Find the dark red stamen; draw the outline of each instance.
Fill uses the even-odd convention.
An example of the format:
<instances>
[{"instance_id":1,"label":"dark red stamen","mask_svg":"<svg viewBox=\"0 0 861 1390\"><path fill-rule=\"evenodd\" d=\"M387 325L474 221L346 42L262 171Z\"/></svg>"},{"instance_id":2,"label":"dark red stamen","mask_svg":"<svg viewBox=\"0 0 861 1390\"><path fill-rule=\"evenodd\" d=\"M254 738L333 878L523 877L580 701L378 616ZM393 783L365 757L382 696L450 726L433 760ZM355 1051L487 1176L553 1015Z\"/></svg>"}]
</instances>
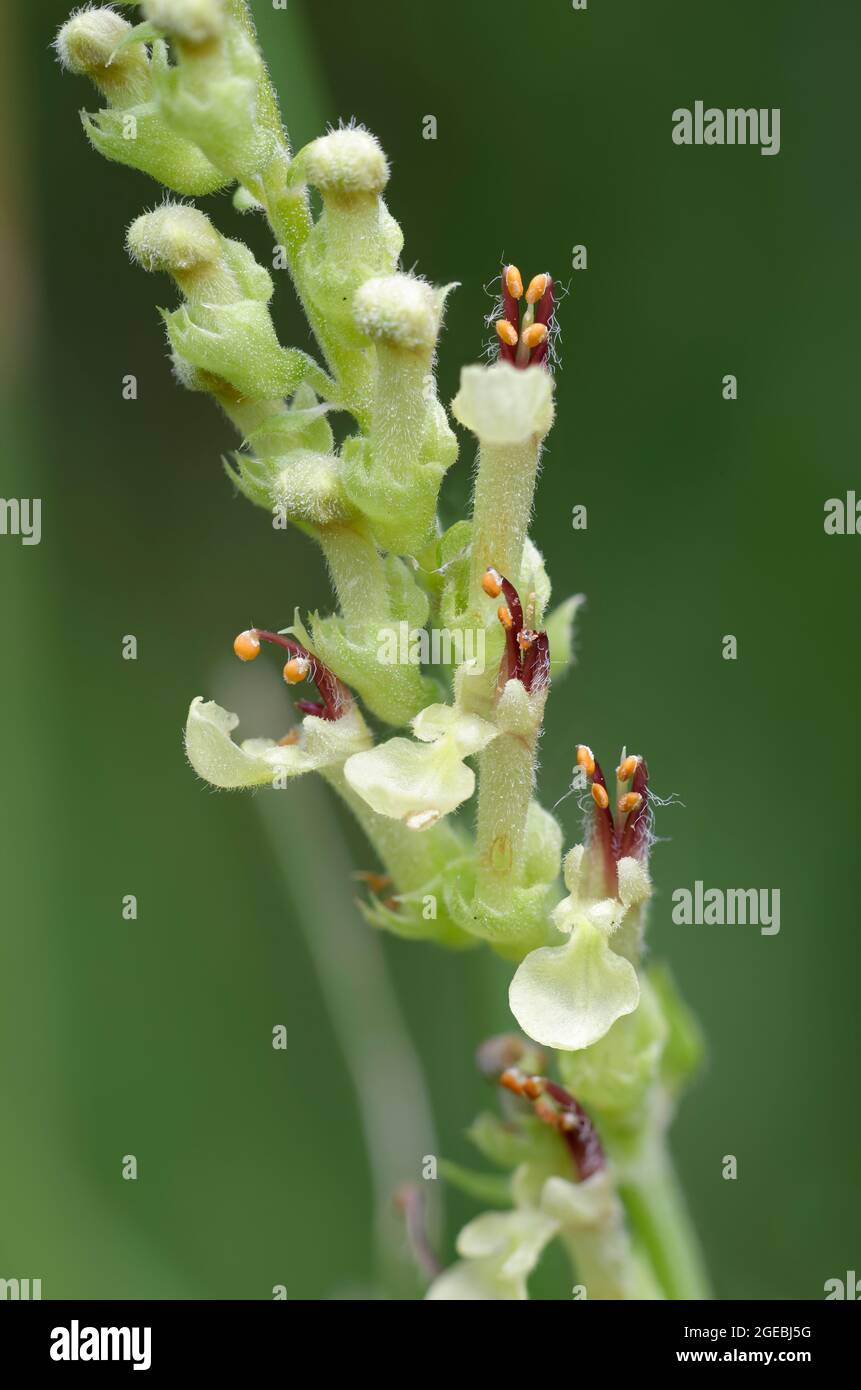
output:
<instances>
[{"instance_id":1,"label":"dark red stamen","mask_svg":"<svg viewBox=\"0 0 861 1390\"><path fill-rule=\"evenodd\" d=\"M553 1098L560 1107L563 1117L570 1117L574 1123L567 1129L564 1124L560 1127L560 1132L567 1145L576 1169L578 1180L582 1182L604 1168L606 1160L599 1137L587 1114L569 1092L555 1082L548 1080L544 1084L544 1092Z\"/></svg>"},{"instance_id":2,"label":"dark red stamen","mask_svg":"<svg viewBox=\"0 0 861 1390\"><path fill-rule=\"evenodd\" d=\"M326 711L326 706L321 702L317 702L305 700L300 700L296 702L296 707L304 713L317 717L326 718L330 717Z\"/></svg>"},{"instance_id":3,"label":"dark red stamen","mask_svg":"<svg viewBox=\"0 0 861 1390\"><path fill-rule=\"evenodd\" d=\"M648 800L648 771L645 759L640 758L632 779L632 791L639 794L642 798L638 807L628 815L627 821L622 832L618 854L619 858L631 856L642 859L647 856L649 845L649 822L650 816Z\"/></svg>"},{"instance_id":4,"label":"dark red stamen","mask_svg":"<svg viewBox=\"0 0 861 1390\"><path fill-rule=\"evenodd\" d=\"M516 588L504 577L500 575L500 583L512 621L506 629L506 648L500 671L500 681L503 686L508 679L521 679L521 670L522 654L518 639L523 627L523 616L521 603Z\"/></svg>"},{"instance_id":5,"label":"dark red stamen","mask_svg":"<svg viewBox=\"0 0 861 1390\"><path fill-rule=\"evenodd\" d=\"M548 275L546 287L542 296L535 306L534 321L546 326L548 330L547 337L532 350L529 365L539 365L545 362L548 354L554 309L554 289L552 280Z\"/></svg>"},{"instance_id":6,"label":"dark red stamen","mask_svg":"<svg viewBox=\"0 0 861 1390\"><path fill-rule=\"evenodd\" d=\"M527 691L540 690L549 685L550 671L549 641L546 632L526 631L524 627L523 608L517 591L513 584L500 574L499 581L511 619L510 625L506 626L506 649L500 666L499 681L500 688L510 679L519 679Z\"/></svg>"},{"instance_id":7,"label":"dark red stamen","mask_svg":"<svg viewBox=\"0 0 861 1390\"><path fill-rule=\"evenodd\" d=\"M279 646L292 656L305 659L309 664L308 678L316 685L321 698L320 702L297 701L297 707L305 713L331 721L336 721L344 715L353 703L352 691L342 682L311 653L295 640L282 634L254 628L253 633L258 639Z\"/></svg>"},{"instance_id":8,"label":"dark red stamen","mask_svg":"<svg viewBox=\"0 0 861 1390\"><path fill-rule=\"evenodd\" d=\"M509 580L500 574L499 578L502 590L513 621L513 630L519 634L523 627L523 616L522 607L517 590Z\"/></svg>"},{"instance_id":9,"label":"dark red stamen","mask_svg":"<svg viewBox=\"0 0 861 1390\"><path fill-rule=\"evenodd\" d=\"M533 634L533 640L523 655L522 672L522 679L525 689L529 692L542 689L549 684L550 674L550 663L549 640L545 631Z\"/></svg>"},{"instance_id":10,"label":"dark red stamen","mask_svg":"<svg viewBox=\"0 0 861 1390\"><path fill-rule=\"evenodd\" d=\"M513 266L503 264L500 279L502 317L496 321L499 360L509 362L519 369L545 364L548 357L553 326L555 300L553 280L548 273L533 278L530 287L543 280L544 287L540 298L530 305L527 297L516 298L509 287L509 272L513 272L516 285L520 280L519 271ZM530 348L524 336L534 324L546 329L543 339ZM513 343L505 341L507 336L515 338Z\"/></svg>"},{"instance_id":11,"label":"dark red stamen","mask_svg":"<svg viewBox=\"0 0 861 1390\"><path fill-rule=\"evenodd\" d=\"M615 895L618 885L617 864L618 852L617 837L614 819L609 800L609 794L603 772L596 758L592 779L592 784L603 788L607 792L608 804L603 808L593 799L593 833L600 850L604 868L607 891Z\"/></svg>"},{"instance_id":12,"label":"dark red stamen","mask_svg":"<svg viewBox=\"0 0 861 1390\"><path fill-rule=\"evenodd\" d=\"M508 266L503 264L501 276L501 290L503 318L509 322L516 331L519 327L519 307L517 299L512 295L508 287L507 278ZM499 339L499 355L500 359L514 364L516 357L516 345L510 345Z\"/></svg>"}]
</instances>

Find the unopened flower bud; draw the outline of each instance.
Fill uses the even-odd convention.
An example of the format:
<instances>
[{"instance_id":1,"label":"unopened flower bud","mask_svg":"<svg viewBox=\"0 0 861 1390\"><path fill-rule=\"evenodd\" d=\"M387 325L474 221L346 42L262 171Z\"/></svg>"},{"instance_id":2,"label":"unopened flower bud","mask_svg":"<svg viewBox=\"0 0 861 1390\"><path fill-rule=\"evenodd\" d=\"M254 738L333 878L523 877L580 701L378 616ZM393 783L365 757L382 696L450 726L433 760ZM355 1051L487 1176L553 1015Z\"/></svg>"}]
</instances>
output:
<instances>
[{"instance_id":1,"label":"unopened flower bud","mask_svg":"<svg viewBox=\"0 0 861 1390\"><path fill-rule=\"evenodd\" d=\"M221 238L205 214L193 207L178 203L166 203L160 207L137 218L131 225L127 234L127 247L132 258L149 272L165 271L180 280L186 272L218 264L222 252Z\"/></svg>"},{"instance_id":2,"label":"unopened flower bud","mask_svg":"<svg viewBox=\"0 0 861 1390\"><path fill-rule=\"evenodd\" d=\"M145 17L158 27L171 35L194 44L204 43L223 33L227 18L227 8L224 0L142 0L141 7Z\"/></svg>"},{"instance_id":3,"label":"unopened flower bud","mask_svg":"<svg viewBox=\"0 0 861 1390\"><path fill-rule=\"evenodd\" d=\"M397 274L368 280L357 291L354 301L356 324L366 336L394 348L430 353L434 347L439 329L445 290L439 290L411 275Z\"/></svg>"},{"instance_id":4,"label":"unopened flower bud","mask_svg":"<svg viewBox=\"0 0 861 1390\"><path fill-rule=\"evenodd\" d=\"M62 66L76 75L88 76L111 101L140 99L145 96L149 80L149 60L143 44L130 44L114 52L132 30L132 25L110 8L84 9L72 15L59 31L54 46Z\"/></svg>"},{"instance_id":5,"label":"unopened flower bud","mask_svg":"<svg viewBox=\"0 0 861 1390\"><path fill-rule=\"evenodd\" d=\"M260 102L266 72L254 38L224 0L147 0L145 11L148 18L165 29L171 37L175 63L160 66L154 77L154 95L157 112L165 124L185 139L196 145L224 177L247 182L259 174L275 153L277 137L264 118Z\"/></svg>"},{"instance_id":6,"label":"unopened flower bud","mask_svg":"<svg viewBox=\"0 0 861 1390\"><path fill-rule=\"evenodd\" d=\"M165 270L175 279L186 299L177 310L162 312L175 362L183 360L179 373L189 386L204 387L208 378L215 378L249 400L271 399L290 394L306 376L310 359L299 351L286 351L279 345L267 304L274 290L271 278L244 244L221 236L202 212L185 204L169 203L137 219L128 231L127 244L131 255L147 270Z\"/></svg>"},{"instance_id":7,"label":"unopened flower bud","mask_svg":"<svg viewBox=\"0 0 861 1390\"><path fill-rule=\"evenodd\" d=\"M362 194L376 196L382 193L388 181L389 169L382 147L373 135L363 129L350 127L333 131L311 142L298 156L291 172L291 180L301 179L318 189L324 197L349 197Z\"/></svg>"},{"instance_id":8,"label":"unopened flower bud","mask_svg":"<svg viewBox=\"0 0 861 1390\"><path fill-rule=\"evenodd\" d=\"M126 21L111 9L90 9L75 14L61 29L54 44L62 64L73 73L88 76L109 104L96 113L81 112L81 118L88 140L104 157L146 173L175 192L196 196L213 192L226 181L200 148L161 119L154 97L157 84L169 67L166 45L160 39L152 43L152 57L145 42Z\"/></svg>"}]
</instances>

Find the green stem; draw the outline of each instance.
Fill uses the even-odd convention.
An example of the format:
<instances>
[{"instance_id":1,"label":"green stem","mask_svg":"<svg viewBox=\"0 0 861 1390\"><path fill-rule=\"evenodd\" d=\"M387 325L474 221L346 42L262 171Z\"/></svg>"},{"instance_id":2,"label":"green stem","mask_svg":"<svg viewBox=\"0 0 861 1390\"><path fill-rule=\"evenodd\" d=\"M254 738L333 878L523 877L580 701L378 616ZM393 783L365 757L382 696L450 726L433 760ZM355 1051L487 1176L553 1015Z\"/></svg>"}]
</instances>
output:
<instances>
[{"instance_id":1,"label":"green stem","mask_svg":"<svg viewBox=\"0 0 861 1390\"><path fill-rule=\"evenodd\" d=\"M668 1299L677 1300L707 1300L712 1296L699 1244L669 1152L662 1138L651 1141L635 1162L625 1170L620 1185L620 1192L627 1209L632 1227L648 1253Z\"/></svg>"},{"instance_id":2,"label":"green stem","mask_svg":"<svg viewBox=\"0 0 861 1390\"><path fill-rule=\"evenodd\" d=\"M476 851L477 857L476 896L492 909L502 911L511 905L511 890L522 881L527 816L533 788L536 739L501 732L481 755L479 764L480 784L477 824Z\"/></svg>"},{"instance_id":3,"label":"green stem","mask_svg":"<svg viewBox=\"0 0 861 1390\"><path fill-rule=\"evenodd\" d=\"M428 410L424 391L431 365L431 355L392 347L380 342L376 352L376 376L374 380L374 402L371 414L369 434L370 449L375 468L384 469L394 481L404 483L415 476Z\"/></svg>"},{"instance_id":4,"label":"green stem","mask_svg":"<svg viewBox=\"0 0 861 1390\"><path fill-rule=\"evenodd\" d=\"M576 1279L585 1289L587 1298L592 1301L661 1300L665 1295L648 1264L632 1246L624 1230L612 1228L565 1233L563 1241L573 1265Z\"/></svg>"},{"instance_id":5,"label":"green stem","mask_svg":"<svg viewBox=\"0 0 861 1390\"><path fill-rule=\"evenodd\" d=\"M534 439L516 445L481 445L473 506L473 524L470 587L470 607L473 614L480 615L486 606L481 585L486 569L491 565L517 586L519 582L524 547L534 494L540 446Z\"/></svg>"},{"instance_id":6,"label":"green stem","mask_svg":"<svg viewBox=\"0 0 861 1390\"><path fill-rule=\"evenodd\" d=\"M383 561L373 541L357 527L344 524L331 524L319 529L319 537L348 632L361 633L378 624L390 615L390 602Z\"/></svg>"}]
</instances>

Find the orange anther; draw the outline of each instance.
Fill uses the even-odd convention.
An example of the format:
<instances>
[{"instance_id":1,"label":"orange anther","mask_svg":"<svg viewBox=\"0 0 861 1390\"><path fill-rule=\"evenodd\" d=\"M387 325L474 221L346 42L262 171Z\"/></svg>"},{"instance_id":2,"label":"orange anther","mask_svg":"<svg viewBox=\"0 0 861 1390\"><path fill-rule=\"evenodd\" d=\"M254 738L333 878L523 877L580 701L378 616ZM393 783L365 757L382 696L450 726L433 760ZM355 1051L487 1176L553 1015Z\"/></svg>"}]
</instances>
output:
<instances>
[{"instance_id":1,"label":"orange anther","mask_svg":"<svg viewBox=\"0 0 861 1390\"><path fill-rule=\"evenodd\" d=\"M550 277L546 273L537 275L532 278L526 291L526 299L528 304L533 304L539 301L543 296L546 290Z\"/></svg>"},{"instance_id":2,"label":"orange anther","mask_svg":"<svg viewBox=\"0 0 861 1390\"><path fill-rule=\"evenodd\" d=\"M546 339L548 334L547 326L542 323L534 323L525 329L522 335L522 342L527 348L532 349L536 347Z\"/></svg>"},{"instance_id":3,"label":"orange anther","mask_svg":"<svg viewBox=\"0 0 861 1390\"><path fill-rule=\"evenodd\" d=\"M595 769L595 760L591 749L586 745L577 745L576 754L576 759L577 763L582 769L587 776L593 776Z\"/></svg>"},{"instance_id":4,"label":"orange anther","mask_svg":"<svg viewBox=\"0 0 861 1390\"><path fill-rule=\"evenodd\" d=\"M360 871L355 875L358 879L366 883L370 891L378 895L391 886L392 880L390 876L370 871Z\"/></svg>"},{"instance_id":5,"label":"orange anther","mask_svg":"<svg viewBox=\"0 0 861 1390\"><path fill-rule=\"evenodd\" d=\"M285 747L294 745L299 742L300 735L300 731L297 727L289 731L285 736L278 740L278 746Z\"/></svg>"},{"instance_id":6,"label":"orange anther","mask_svg":"<svg viewBox=\"0 0 861 1390\"><path fill-rule=\"evenodd\" d=\"M517 1095L522 1095L524 1080L522 1074L515 1069L509 1068L502 1073L499 1078L499 1083L504 1087Z\"/></svg>"},{"instance_id":7,"label":"orange anther","mask_svg":"<svg viewBox=\"0 0 861 1390\"><path fill-rule=\"evenodd\" d=\"M260 652L261 644L254 631L249 629L238 634L234 641L233 648L236 655L243 661L250 661L255 659Z\"/></svg>"},{"instance_id":8,"label":"orange anther","mask_svg":"<svg viewBox=\"0 0 861 1390\"><path fill-rule=\"evenodd\" d=\"M509 608L505 605L500 605L497 611L497 617L504 627L509 631L513 626L513 619Z\"/></svg>"},{"instance_id":9,"label":"orange anther","mask_svg":"<svg viewBox=\"0 0 861 1390\"><path fill-rule=\"evenodd\" d=\"M618 805L619 811L623 814L628 814L638 809L644 800L640 793L631 792L619 798Z\"/></svg>"},{"instance_id":10,"label":"orange anther","mask_svg":"<svg viewBox=\"0 0 861 1390\"><path fill-rule=\"evenodd\" d=\"M511 347L517 346L518 341L518 332L514 325L510 323L507 319L501 319L495 322L495 328L498 336L502 342Z\"/></svg>"},{"instance_id":11,"label":"orange anther","mask_svg":"<svg viewBox=\"0 0 861 1390\"><path fill-rule=\"evenodd\" d=\"M621 781L627 781L632 777L640 761L639 756L631 755L624 758L617 769L617 778Z\"/></svg>"},{"instance_id":12,"label":"orange anther","mask_svg":"<svg viewBox=\"0 0 861 1390\"><path fill-rule=\"evenodd\" d=\"M531 1076L524 1082L523 1089L525 1095L533 1100L537 1099L543 1092L545 1083L543 1078L539 1076Z\"/></svg>"},{"instance_id":13,"label":"orange anther","mask_svg":"<svg viewBox=\"0 0 861 1390\"><path fill-rule=\"evenodd\" d=\"M522 650L527 651L533 644L536 639L537 634L531 631L523 630L518 634L517 639L518 644Z\"/></svg>"},{"instance_id":14,"label":"orange anther","mask_svg":"<svg viewBox=\"0 0 861 1390\"><path fill-rule=\"evenodd\" d=\"M560 1127L560 1116L559 1112L555 1107L545 1100L541 1099L535 1104L535 1113L538 1118L553 1128L558 1130Z\"/></svg>"},{"instance_id":15,"label":"orange anther","mask_svg":"<svg viewBox=\"0 0 861 1390\"><path fill-rule=\"evenodd\" d=\"M507 266L505 270L505 281L506 287L509 293L514 299L519 300L523 294L523 284L521 274L517 266L512 264Z\"/></svg>"},{"instance_id":16,"label":"orange anther","mask_svg":"<svg viewBox=\"0 0 861 1390\"><path fill-rule=\"evenodd\" d=\"M492 567L488 567L482 580L482 588L487 595L492 598L497 598L502 591L502 578L496 569Z\"/></svg>"},{"instance_id":17,"label":"orange anther","mask_svg":"<svg viewBox=\"0 0 861 1390\"><path fill-rule=\"evenodd\" d=\"M592 796L597 806L602 810L606 809L609 804L609 796L605 787L597 783L593 783L591 789Z\"/></svg>"},{"instance_id":18,"label":"orange anther","mask_svg":"<svg viewBox=\"0 0 861 1390\"><path fill-rule=\"evenodd\" d=\"M290 684L298 683L306 679L310 670L310 662L306 657L298 656L290 659L285 665L283 669L283 677L286 682Z\"/></svg>"}]
</instances>

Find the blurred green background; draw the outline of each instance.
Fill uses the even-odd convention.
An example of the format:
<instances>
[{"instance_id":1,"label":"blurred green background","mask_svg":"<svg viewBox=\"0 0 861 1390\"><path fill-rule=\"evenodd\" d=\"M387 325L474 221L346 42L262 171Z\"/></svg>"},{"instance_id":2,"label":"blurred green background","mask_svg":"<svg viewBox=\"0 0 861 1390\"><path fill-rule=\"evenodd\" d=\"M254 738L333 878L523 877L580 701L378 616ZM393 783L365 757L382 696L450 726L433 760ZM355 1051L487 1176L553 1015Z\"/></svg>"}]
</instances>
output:
<instances>
[{"instance_id":1,"label":"blurred green background","mask_svg":"<svg viewBox=\"0 0 861 1390\"><path fill-rule=\"evenodd\" d=\"M823 534L823 502L859 486L856 80L861 11L852 4L727 0L719 6L595 0L581 13L564 0L428 5L254 0L254 9L295 145L353 114L377 132L394 164L389 204L407 232L405 260L438 283L456 279L440 356L443 399L483 346L488 283L503 256L567 282L557 423L549 440L533 526L560 596L586 591L577 668L550 700L541 796L549 806L565 793L578 739L611 763L623 743L648 755L657 792L683 801L660 816L650 941L670 961L708 1036L710 1062L675 1123L675 1151L720 1297L822 1298L823 1283L861 1261L858 1209L857 606L860 538ZM75 111L97 105L85 82L60 74L48 45L68 8L58 0L2 7L4 388L2 495L43 498L42 544L0 538L0 599L5 630L0 1036L0 1277L42 1278L44 1297L268 1298L277 1283L294 1299L415 1293L408 1274L374 1256L392 1181L418 1177L424 1152L472 1161L463 1130L488 1099L470 1060L480 1038L508 1026L505 968L481 952L457 957L374 937L351 908L350 864L371 867L347 825L345 850L321 789L302 783L281 800L211 794L184 766L180 734L189 699L200 692L242 712L245 733L265 732L285 709L276 666L240 669L229 654L233 634L251 622L277 627L328 599L322 562L302 537L275 532L232 491L219 468L231 431L205 399L174 387L155 305L172 303L173 289L129 266L123 228L161 195L143 176L108 165L87 148ZM672 109L705 103L781 108L782 150L676 148L670 139ZM782 931L672 925L670 893L700 878L709 886L780 888ZM271 237L220 197L208 210L268 261ZM443 500L451 518L468 498L472 451L467 440ZM276 305L283 342L306 341L285 276ZM447 1195L441 1246L475 1208ZM559 808L570 844L580 831L574 797ZM738 375L739 400L721 400L721 377ZM588 505L588 531L571 530L571 508ZM122 1181L122 1157L137 1155L139 1181ZM722 1181L721 1158L737 1155L739 1180ZM121 898L138 895L138 921L122 920ZM588 271L569 269L577 243L588 246ZM123 635L137 635L139 660L121 659ZM122 400L124 374L138 376L139 400ZM725 633L738 637L738 661L720 657ZM270 1047L275 1024L287 1026L287 1051ZM437 116L437 141L421 138L424 115ZM564 1298L565 1275L536 1287Z\"/></svg>"}]
</instances>

